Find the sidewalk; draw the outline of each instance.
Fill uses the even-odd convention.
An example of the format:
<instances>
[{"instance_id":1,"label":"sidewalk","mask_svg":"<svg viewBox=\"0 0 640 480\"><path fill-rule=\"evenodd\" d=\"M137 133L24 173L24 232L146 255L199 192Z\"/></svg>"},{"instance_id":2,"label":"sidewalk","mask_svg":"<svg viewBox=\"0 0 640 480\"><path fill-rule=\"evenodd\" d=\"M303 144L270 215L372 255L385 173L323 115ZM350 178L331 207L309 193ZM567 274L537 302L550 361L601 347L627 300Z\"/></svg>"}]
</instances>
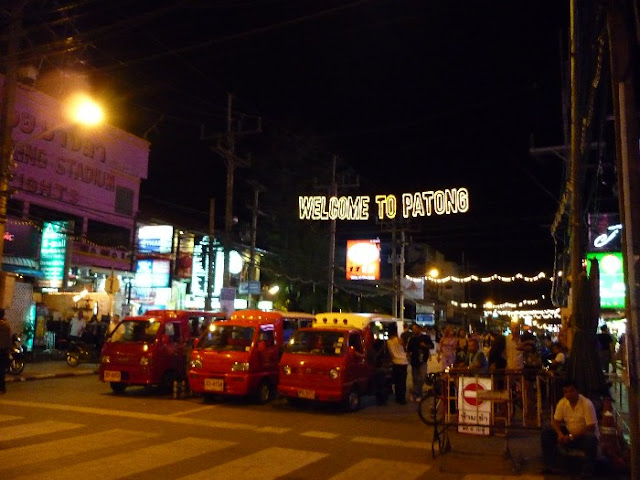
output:
<instances>
[{"instance_id":1,"label":"sidewalk","mask_svg":"<svg viewBox=\"0 0 640 480\"><path fill-rule=\"evenodd\" d=\"M82 363L75 367L69 366L63 358L59 360L49 360L37 361L25 363L25 367L23 371L20 375L12 375L7 373L5 378L7 383L15 382L19 382L57 378L63 378L67 377L97 374L98 368L98 364L94 363Z\"/></svg>"}]
</instances>

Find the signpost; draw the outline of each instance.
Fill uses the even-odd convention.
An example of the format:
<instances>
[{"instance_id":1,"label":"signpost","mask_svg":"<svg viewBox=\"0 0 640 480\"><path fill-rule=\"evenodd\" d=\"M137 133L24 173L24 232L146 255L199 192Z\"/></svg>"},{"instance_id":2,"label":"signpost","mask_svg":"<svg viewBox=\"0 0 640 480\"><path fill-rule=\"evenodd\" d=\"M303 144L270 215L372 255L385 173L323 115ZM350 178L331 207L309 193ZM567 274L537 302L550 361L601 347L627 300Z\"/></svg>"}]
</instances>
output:
<instances>
[{"instance_id":1,"label":"signpost","mask_svg":"<svg viewBox=\"0 0 640 480\"><path fill-rule=\"evenodd\" d=\"M466 433L478 435L490 435L491 402L483 399L477 394L488 390L492 390L492 381L490 378L468 377L461 376L458 380L458 431L461 433Z\"/></svg>"}]
</instances>

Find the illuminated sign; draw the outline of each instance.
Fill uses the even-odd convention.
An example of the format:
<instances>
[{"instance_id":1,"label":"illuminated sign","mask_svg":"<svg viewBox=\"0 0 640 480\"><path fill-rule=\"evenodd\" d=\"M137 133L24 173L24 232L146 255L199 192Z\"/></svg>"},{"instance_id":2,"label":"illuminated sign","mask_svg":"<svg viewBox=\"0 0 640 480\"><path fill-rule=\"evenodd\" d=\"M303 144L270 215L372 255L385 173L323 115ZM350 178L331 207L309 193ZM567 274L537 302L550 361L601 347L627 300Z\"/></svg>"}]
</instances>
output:
<instances>
[{"instance_id":1,"label":"illuminated sign","mask_svg":"<svg viewBox=\"0 0 640 480\"><path fill-rule=\"evenodd\" d=\"M346 263L346 278L349 280L380 280L380 239L373 240L347 240Z\"/></svg>"},{"instance_id":2,"label":"illuminated sign","mask_svg":"<svg viewBox=\"0 0 640 480\"><path fill-rule=\"evenodd\" d=\"M376 195L374 199L375 203L375 213L378 219L393 219L397 216L399 208L403 218L411 218L438 215L445 215L468 212L469 206L469 194L466 188L454 188L441 190L410 193L403 193L399 204L396 195ZM330 196L299 196L299 218L303 220L368 220L370 216L370 210L371 200L369 196Z\"/></svg>"},{"instance_id":3,"label":"illuminated sign","mask_svg":"<svg viewBox=\"0 0 640 480\"><path fill-rule=\"evenodd\" d=\"M601 308L625 309L625 297L626 289L624 281L623 266L623 260L621 252L611 252L609 253L587 253L587 273L590 273L591 263L589 260L594 259L598 260L600 275L600 304Z\"/></svg>"},{"instance_id":4,"label":"illuminated sign","mask_svg":"<svg viewBox=\"0 0 640 480\"><path fill-rule=\"evenodd\" d=\"M138 251L141 253L157 253L164 254L172 252L173 240L173 227L168 225L163 225L161 226L141 226L138 230Z\"/></svg>"},{"instance_id":5,"label":"illuminated sign","mask_svg":"<svg viewBox=\"0 0 640 480\"><path fill-rule=\"evenodd\" d=\"M136 261L136 270L134 282L137 288L165 288L170 286L170 260L146 259L142 259Z\"/></svg>"},{"instance_id":6,"label":"illuminated sign","mask_svg":"<svg viewBox=\"0 0 640 480\"><path fill-rule=\"evenodd\" d=\"M599 252L614 252L621 251L622 227L617 213L594 213L588 215L588 222L589 228L588 232L589 240L589 247L588 251Z\"/></svg>"},{"instance_id":7,"label":"illuminated sign","mask_svg":"<svg viewBox=\"0 0 640 480\"><path fill-rule=\"evenodd\" d=\"M33 259L37 259L39 250L39 241L41 234L37 228L30 224L10 219L8 219L6 224L4 238L4 257L12 256Z\"/></svg>"},{"instance_id":8,"label":"illuminated sign","mask_svg":"<svg viewBox=\"0 0 640 480\"><path fill-rule=\"evenodd\" d=\"M209 254L209 236L203 236L194 238L192 270L191 293L197 297L206 297L208 288L208 276Z\"/></svg>"},{"instance_id":9,"label":"illuminated sign","mask_svg":"<svg viewBox=\"0 0 640 480\"><path fill-rule=\"evenodd\" d=\"M40 268L43 273L44 279L38 280L38 285L43 287L58 288L62 288L63 284L66 260L68 222L64 221L56 222L44 222L43 226L42 239L40 253Z\"/></svg>"}]
</instances>

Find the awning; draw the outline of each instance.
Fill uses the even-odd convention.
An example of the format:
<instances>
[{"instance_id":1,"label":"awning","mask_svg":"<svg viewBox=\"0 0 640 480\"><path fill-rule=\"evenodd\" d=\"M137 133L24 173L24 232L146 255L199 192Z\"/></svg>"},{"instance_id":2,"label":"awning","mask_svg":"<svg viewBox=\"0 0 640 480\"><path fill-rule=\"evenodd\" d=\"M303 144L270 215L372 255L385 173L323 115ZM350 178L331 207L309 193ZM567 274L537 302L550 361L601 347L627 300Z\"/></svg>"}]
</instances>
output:
<instances>
[{"instance_id":1,"label":"awning","mask_svg":"<svg viewBox=\"0 0 640 480\"><path fill-rule=\"evenodd\" d=\"M2 269L5 271L22 275L30 276L39 278L43 278L44 276L43 272L39 268L39 263L34 259L19 257L7 256L2 258Z\"/></svg>"}]
</instances>

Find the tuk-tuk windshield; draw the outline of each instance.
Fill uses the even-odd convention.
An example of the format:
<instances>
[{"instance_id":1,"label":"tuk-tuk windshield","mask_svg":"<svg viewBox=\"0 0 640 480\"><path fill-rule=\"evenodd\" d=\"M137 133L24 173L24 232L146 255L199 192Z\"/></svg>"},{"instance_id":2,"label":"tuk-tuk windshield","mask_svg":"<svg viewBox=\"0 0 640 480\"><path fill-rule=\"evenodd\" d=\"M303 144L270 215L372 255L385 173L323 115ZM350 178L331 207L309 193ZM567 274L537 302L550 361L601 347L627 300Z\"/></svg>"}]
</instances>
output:
<instances>
[{"instance_id":1,"label":"tuk-tuk windshield","mask_svg":"<svg viewBox=\"0 0 640 480\"><path fill-rule=\"evenodd\" d=\"M152 320L145 321L123 320L118 325L108 339L109 342L142 342L151 343L155 341L158 330L161 324L160 322Z\"/></svg>"},{"instance_id":2,"label":"tuk-tuk windshield","mask_svg":"<svg viewBox=\"0 0 640 480\"><path fill-rule=\"evenodd\" d=\"M241 351L245 351L249 349L253 340L255 332L255 327L240 326L234 325L219 325L211 324L199 340L198 345L198 349Z\"/></svg>"},{"instance_id":3,"label":"tuk-tuk windshield","mask_svg":"<svg viewBox=\"0 0 640 480\"><path fill-rule=\"evenodd\" d=\"M343 332L315 330L297 331L285 347L286 353L332 356L340 356L344 353L346 344L346 338Z\"/></svg>"}]
</instances>

